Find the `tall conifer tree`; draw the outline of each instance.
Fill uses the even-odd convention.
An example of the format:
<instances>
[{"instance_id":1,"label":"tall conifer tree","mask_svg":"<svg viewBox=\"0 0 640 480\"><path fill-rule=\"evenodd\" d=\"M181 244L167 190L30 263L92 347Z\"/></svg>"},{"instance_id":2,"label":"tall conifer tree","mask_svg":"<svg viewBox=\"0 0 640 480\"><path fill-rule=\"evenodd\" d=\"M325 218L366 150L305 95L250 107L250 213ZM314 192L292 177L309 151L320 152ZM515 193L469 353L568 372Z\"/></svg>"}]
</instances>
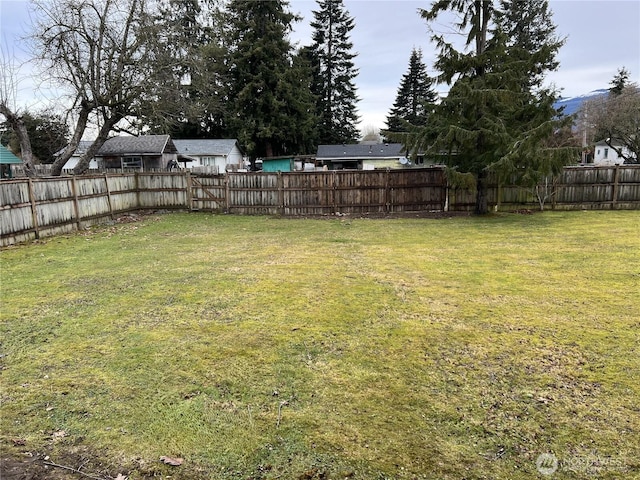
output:
<instances>
[{"instance_id":1,"label":"tall conifer tree","mask_svg":"<svg viewBox=\"0 0 640 480\"><path fill-rule=\"evenodd\" d=\"M294 17L287 9L288 3L282 0L232 0L228 7L230 34L230 54L229 63L231 82L231 98L234 103L230 121L240 141L246 148L251 158L297 153L290 151L304 145L310 129L307 114L312 114L313 102L309 92L309 83L297 77L307 71L300 65L294 66L292 47L287 37Z\"/></svg>"},{"instance_id":2,"label":"tall conifer tree","mask_svg":"<svg viewBox=\"0 0 640 480\"><path fill-rule=\"evenodd\" d=\"M508 17L505 10L497 12L493 2L486 0L440 0L428 10L421 10L421 15L429 22L436 21L441 14L448 12L456 14L461 20L456 25L460 33L466 36L466 50L460 51L442 35L434 35L433 39L439 48L439 53L435 66L441 73L438 79L451 85L448 95L436 108L427 126L412 131L407 142L410 149L421 149L434 154L449 152L441 159L459 171L473 175L477 193L475 212L481 214L488 212L487 187L488 172L492 170L509 173L526 171L526 177L535 180L541 171L545 174L554 172L574 154L567 149L553 151L541 149L542 145L558 126L554 119L558 112L552 107L557 95L555 91L540 87L545 72L556 67L555 56L562 43L549 32L541 32L536 41L536 48L531 48L517 36L511 20L501 20ZM536 30L536 24L531 18L528 23L518 28Z\"/></svg>"},{"instance_id":3,"label":"tall conifer tree","mask_svg":"<svg viewBox=\"0 0 640 480\"><path fill-rule=\"evenodd\" d=\"M394 104L387 119L388 132L408 132L408 124L414 126L425 126L429 114L432 110L438 94L432 88L432 81L427 74L426 67L422 60L422 54L421 50L413 48L410 58L408 71L403 75Z\"/></svg>"},{"instance_id":4,"label":"tall conifer tree","mask_svg":"<svg viewBox=\"0 0 640 480\"><path fill-rule=\"evenodd\" d=\"M220 11L208 0L158 0L154 34L157 39L155 43L155 69L150 73L161 88L146 92L139 101L139 115L142 126L149 128L152 133L168 133L177 138L205 138L225 136L224 113L227 104L224 89L227 82L226 78L225 51L222 47Z\"/></svg>"},{"instance_id":5,"label":"tall conifer tree","mask_svg":"<svg viewBox=\"0 0 640 480\"><path fill-rule=\"evenodd\" d=\"M342 0L317 0L319 11L313 11L314 19L310 24L314 30L312 36L311 57L316 62L314 69L317 76L314 85L317 98L317 114L319 118L319 144L352 143L357 140L358 132L356 125L358 118L356 107L358 100L354 80L358 73L353 60L356 56L352 51L352 45L349 35L355 25L354 20L345 9Z\"/></svg>"}]
</instances>

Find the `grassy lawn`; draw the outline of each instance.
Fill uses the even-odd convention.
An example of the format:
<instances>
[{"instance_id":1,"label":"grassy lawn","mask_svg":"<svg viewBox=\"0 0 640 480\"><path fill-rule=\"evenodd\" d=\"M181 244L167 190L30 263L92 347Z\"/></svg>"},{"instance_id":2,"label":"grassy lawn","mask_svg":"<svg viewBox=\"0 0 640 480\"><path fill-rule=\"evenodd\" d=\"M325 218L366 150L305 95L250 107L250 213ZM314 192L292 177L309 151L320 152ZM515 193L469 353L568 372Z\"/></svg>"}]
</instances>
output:
<instances>
[{"instance_id":1,"label":"grassy lawn","mask_svg":"<svg viewBox=\"0 0 640 480\"><path fill-rule=\"evenodd\" d=\"M106 478L122 473L132 479L170 476L174 479L388 479L544 479L535 466L540 454L552 453L559 462L554 479L640 478L640 212L550 212L542 214L440 219L287 219L182 213L146 216L139 222L102 227L0 251L2 351L0 437L5 456L35 455ZM181 466L164 465L160 456L184 459Z\"/></svg>"}]
</instances>

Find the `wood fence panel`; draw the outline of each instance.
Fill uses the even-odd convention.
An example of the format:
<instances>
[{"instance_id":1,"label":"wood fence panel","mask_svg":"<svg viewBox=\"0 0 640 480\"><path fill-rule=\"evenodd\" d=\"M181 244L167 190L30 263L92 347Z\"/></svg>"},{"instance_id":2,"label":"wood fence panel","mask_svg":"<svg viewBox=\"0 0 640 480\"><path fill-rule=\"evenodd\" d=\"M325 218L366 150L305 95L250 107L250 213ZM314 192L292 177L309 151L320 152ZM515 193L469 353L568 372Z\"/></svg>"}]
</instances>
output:
<instances>
[{"instance_id":1,"label":"wood fence panel","mask_svg":"<svg viewBox=\"0 0 640 480\"><path fill-rule=\"evenodd\" d=\"M5 246L15 242L22 242L32 240L36 238L36 234L29 190L29 182L25 179L18 180L1 181L0 196L0 245Z\"/></svg>"},{"instance_id":2,"label":"wood fence panel","mask_svg":"<svg viewBox=\"0 0 640 480\"><path fill-rule=\"evenodd\" d=\"M387 203L386 198L387 172L379 170L375 171L340 171L335 173L334 182L334 204L336 212L353 214L385 212Z\"/></svg>"},{"instance_id":3,"label":"wood fence panel","mask_svg":"<svg viewBox=\"0 0 640 480\"><path fill-rule=\"evenodd\" d=\"M448 211L460 211L462 212L473 211L475 207L476 197L476 193L468 189L458 188L450 188L448 194Z\"/></svg>"},{"instance_id":4,"label":"wood fence panel","mask_svg":"<svg viewBox=\"0 0 640 480\"><path fill-rule=\"evenodd\" d=\"M387 187L387 210L393 212L431 210L444 211L446 199L446 182L443 169L421 169L406 171L389 170Z\"/></svg>"},{"instance_id":5,"label":"wood fence panel","mask_svg":"<svg viewBox=\"0 0 640 480\"><path fill-rule=\"evenodd\" d=\"M335 213L334 196L334 172L303 172L295 174L282 174L283 202L283 211L284 215L323 215Z\"/></svg>"},{"instance_id":6,"label":"wood fence panel","mask_svg":"<svg viewBox=\"0 0 640 480\"><path fill-rule=\"evenodd\" d=\"M32 190L33 194L32 203L35 208L36 226L39 236L52 236L73 231L78 221L73 184L73 177L59 177L57 178L40 178L32 179Z\"/></svg>"},{"instance_id":7,"label":"wood fence panel","mask_svg":"<svg viewBox=\"0 0 640 480\"><path fill-rule=\"evenodd\" d=\"M229 183L228 190L229 195L227 207L230 213L244 214L248 215L267 214L279 215L281 208L278 181L279 175L276 173L228 173L228 179Z\"/></svg>"},{"instance_id":8,"label":"wood fence panel","mask_svg":"<svg viewBox=\"0 0 640 480\"><path fill-rule=\"evenodd\" d=\"M149 173L136 173L137 181L139 208L165 208L169 209L176 208L184 209L188 207L187 196L186 174L178 174L157 172Z\"/></svg>"},{"instance_id":9,"label":"wood fence panel","mask_svg":"<svg viewBox=\"0 0 640 480\"><path fill-rule=\"evenodd\" d=\"M112 214L122 213L138 209L138 199L136 187L136 176L132 173L127 174L111 174L105 175L107 188L109 192L110 202Z\"/></svg>"}]
</instances>

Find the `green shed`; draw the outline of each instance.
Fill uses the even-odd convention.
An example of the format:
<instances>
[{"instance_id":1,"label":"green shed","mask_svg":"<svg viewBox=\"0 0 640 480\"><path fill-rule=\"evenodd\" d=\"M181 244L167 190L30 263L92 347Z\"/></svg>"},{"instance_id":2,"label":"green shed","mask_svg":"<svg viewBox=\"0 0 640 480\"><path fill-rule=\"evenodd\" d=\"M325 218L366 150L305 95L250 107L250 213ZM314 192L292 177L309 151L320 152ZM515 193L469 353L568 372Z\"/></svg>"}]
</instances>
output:
<instances>
[{"instance_id":1,"label":"green shed","mask_svg":"<svg viewBox=\"0 0 640 480\"><path fill-rule=\"evenodd\" d=\"M294 156L285 156L283 157L269 157L263 159L262 168L262 172L290 172L294 170Z\"/></svg>"},{"instance_id":2,"label":"green shed","mask_svg":"<svg viewBox=\"0 0 640 480\"><path fill-rule=\"evenodd\" d=\"M7 148L0 144L0 178L13 178L12 165L20 165L24 162L7 149Z\"/></svg>"}]
</instances>

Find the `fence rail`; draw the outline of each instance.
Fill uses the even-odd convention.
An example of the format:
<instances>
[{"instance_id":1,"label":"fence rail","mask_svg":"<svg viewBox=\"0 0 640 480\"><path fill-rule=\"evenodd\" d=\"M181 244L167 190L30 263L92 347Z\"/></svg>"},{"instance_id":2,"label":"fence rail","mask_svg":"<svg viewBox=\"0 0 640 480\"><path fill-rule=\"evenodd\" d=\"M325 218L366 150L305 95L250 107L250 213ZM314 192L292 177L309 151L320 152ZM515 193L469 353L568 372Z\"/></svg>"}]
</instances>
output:
<instances>
[{"instance_id":1,"label":"fence rail","mask_svg":"<svg viewBox=\"0 0 640 480\"><path fill-rule=\"evenodd\" d=\"M0 246L68 232L111 220L124 213L144 209L168 209L222 211L238 214L313 215L385 213L409 211L467 211L473 209L476 193L448 186L444 169L438 168L403 170L345 171L280 173L229 173L224 175L194 174L187 172L137 172L4 180L0 182ZM618 166L614 167L567 167L560 176L547 186L548 204L553 209L640 209L640 166ZM498 184L490 179L488 196L489 204L503 210L538 208L539 203L534 193L516 186Z\"/></svg>"}]
</instances>

